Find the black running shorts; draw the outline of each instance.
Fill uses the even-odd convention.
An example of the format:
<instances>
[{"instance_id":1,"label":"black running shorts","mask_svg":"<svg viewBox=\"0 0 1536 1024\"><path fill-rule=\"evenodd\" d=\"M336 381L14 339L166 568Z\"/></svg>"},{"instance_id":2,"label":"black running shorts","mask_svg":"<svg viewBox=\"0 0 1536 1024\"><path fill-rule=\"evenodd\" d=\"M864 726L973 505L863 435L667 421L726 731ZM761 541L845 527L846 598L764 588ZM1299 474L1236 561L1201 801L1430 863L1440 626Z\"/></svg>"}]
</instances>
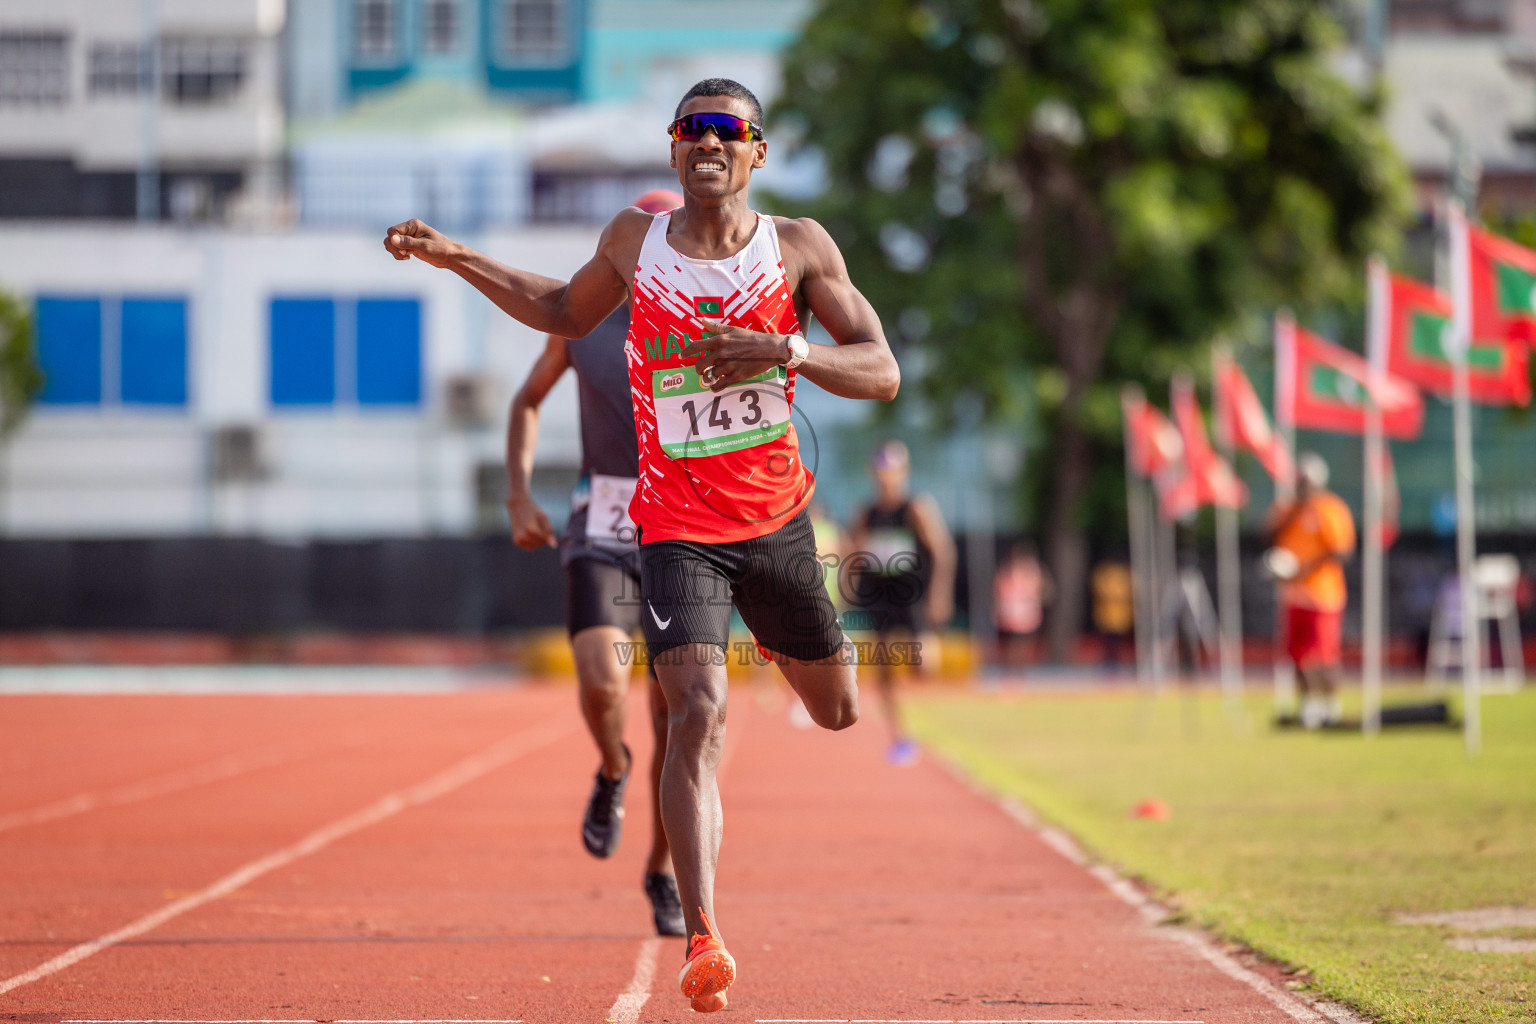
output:
<instances>
[{"instance_id":1,"label":"black running shorts","mask_svg":"<svg viewBox=\"0 0 1536 1024\"><path fill-rule=\"evenodd\" d=\"M824 582L809 514L804 510L772 534L737 542L714 544L675 540L641 543L641 592L645 603L640 622L652 658L683 644L710 644L727 651L732 603L757 641L769 651L802 661L814 661L832 657L841 647L843 634Z\"/></svg>"},{"instance_id":2,"label":"black running shorts","mask_svg":"<svg viewBox=\"0 0 1536 1024\"><path fill-rule=\"evenodd\" d=\"M633 553L627 558L576 556L565 565L566 585L566 615L569 635L573 637L583 630L595 626L613 626L631 635L639 624L641 611L639 573Z\"/></svg>"}]
</instances>

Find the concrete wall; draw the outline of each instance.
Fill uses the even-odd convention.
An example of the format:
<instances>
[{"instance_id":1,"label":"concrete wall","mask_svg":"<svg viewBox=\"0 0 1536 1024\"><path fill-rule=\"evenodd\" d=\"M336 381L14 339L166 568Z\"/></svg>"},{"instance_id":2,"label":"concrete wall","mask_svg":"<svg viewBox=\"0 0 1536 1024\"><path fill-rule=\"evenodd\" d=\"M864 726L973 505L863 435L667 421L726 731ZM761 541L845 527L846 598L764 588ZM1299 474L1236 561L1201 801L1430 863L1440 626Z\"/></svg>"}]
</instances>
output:
<instances>
[{"instance_id":1,"label":"concrete wall","mask_svg":"<svg viewBox=\"0 0 1536 1024\"><path fill-rule=\"evenodd\" d=\"M688 0L593 0L587 39L584 98L591 100L648 100L669 107L695 82L706 77L728 76L737 79L755 91L766 105L778 93L779 83L778 56L813 11L807 0L736 0L728 4L702 4Z\"/></svg>"},{"instance_id":2,"label":"concrete wall","mask_svg":"<svg viewBox=\"0 0 1536 1024\"><path fill-rule=\"evenodd\" d=\"M62 31L68 33L69 93L64 105L0 105L0 155L11 157L71 157L82 170L121 170L136 167L145 133L138 98L131 95L92 95L89 89L90 52L97 43L133 44L143 37L139 3L103 3L98 0L0 0L0 27L7 31ZM281 35L285 18L284 0L158 0L158 35L162 37L209 37L241 40L246 46L245 82L236 96L212 103L157 103L150 133L160 160L171 166L240 165L279 158L283 144L283 113L280 75Z\"/></svg>"},{"instance_id":3,"label":"concrete wall","mask_svg":"<svg viewBox=\"0 0 1536 1024\"><path fill-rule=\"evenodd\" d=\"M581 20L581 100L602 102L654 100L670 107L688 87L701 78L725 74L740 79L767 101L778 91L778 52L788 44L813 9L808 0L733 0L725 4L706 4L693 0L588 0ZM329 117L348 107L353 99L346 77L353 60L349 0L289 0L287 42L290 113L301 118ZM431 77L467 81L483 76L483 49L479 36L490 0L460 0L464 45L449 59L418 55L415 36L407 38L412 55L408 77ZM402 0L397 14L411 33L419 17L419 0Z\"/></svg>"},{"instance_id":4,"label":"concrete wall","mask_svg":"<svg viewBox=\"0 0 1536 1024\"><path fill-rule=\"evenodd\" d=\"M162 536L225 532L275 537L408 535L469 532L475 528L474 466L501 460L501 422L478 431L455 428L445 420L443 385L453 375L482 372L494 379L501 408L542 348L542 337L504 316L454 275L417 262L397 263L381 248L382 233L239 234L154 228L15 224L0 258L0 286L28 297L41 293L185 295L188 301L188 401L185 409L155 410L120 406L65 407L40 405L0 457L0 529L12 536ZM410 295L422 302L423 401L416 410L377 410L348 406L301 412L273 408L268 398L268 304L274 294ZM595 229L522 230L468 241L509 264L565 278L594 251ZM255 423L268 441L272 474L261 482L220 484L211 480L210 440L217 427ZM539 464L571 467L580 459L574 382L567 377L545 403Z\"/></svg>"}]
</instances>

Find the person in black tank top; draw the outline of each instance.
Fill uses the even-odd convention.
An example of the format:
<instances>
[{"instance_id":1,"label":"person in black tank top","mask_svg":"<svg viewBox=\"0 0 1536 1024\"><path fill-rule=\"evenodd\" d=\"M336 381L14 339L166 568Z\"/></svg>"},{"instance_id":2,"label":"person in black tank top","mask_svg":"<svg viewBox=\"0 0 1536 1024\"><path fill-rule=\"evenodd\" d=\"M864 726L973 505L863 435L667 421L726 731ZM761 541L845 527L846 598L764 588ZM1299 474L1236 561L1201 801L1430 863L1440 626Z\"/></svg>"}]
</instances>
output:
<instances>
[{"instance_id":1,"label":"person in black tank top","mask_svg":"<svg viewBox=\"0 0 1536 1024\"><path fill-rule=\"evenodd\" d=\"M883 443L869 460L876 491L875 501L856 515L851 531L853 552L845 564L853 609L846 615L852 627L873 631L878 642L874 658L881 698L892 739L889 757L894 764L910 764L916 760L917 748L904 731L895 684L891 640L913 641L944 626L952 616L955 563L954 544L936 502L927 494L909 494L909 454L903 442L893 440ZM914 669L923 670L921 660L911 660ZM938 645L929 643L928 648L936 657Z\"/></svg>"},{"instance_id":2,"label":"person in black tank top","mask_svg":"<svg viewBox=\"0 0 1536 1024\"><path fill-rule=\"evenodd\" d=\"M558 542L566 578L567 624L575 659L582 713L602 759L582 823L582 841L592 855L606 859L616 850L624 814L623 799L632 765L631 754L622 740L632 662L619 658L617 645L630 643L640 623L640 575L636 532L627 510L636 485L639 459L625 351L630 311L622 306L581 340L552 336L511 403L507 436L507 505L514 542L529 550L558 544L548 517L528 493L541 403L568 368L577 375L582 456L581 471L564 534ZM652 804L652 840L643 886L650 901L658 935L684 936L686 928L666 836L660 817L658 792L667 739L667 705L653 668L648 679L654 748L648 779ZM642 197L636 205L655 213L682 204L677 193L656 192Z\"/></svg>"}]
</instances>

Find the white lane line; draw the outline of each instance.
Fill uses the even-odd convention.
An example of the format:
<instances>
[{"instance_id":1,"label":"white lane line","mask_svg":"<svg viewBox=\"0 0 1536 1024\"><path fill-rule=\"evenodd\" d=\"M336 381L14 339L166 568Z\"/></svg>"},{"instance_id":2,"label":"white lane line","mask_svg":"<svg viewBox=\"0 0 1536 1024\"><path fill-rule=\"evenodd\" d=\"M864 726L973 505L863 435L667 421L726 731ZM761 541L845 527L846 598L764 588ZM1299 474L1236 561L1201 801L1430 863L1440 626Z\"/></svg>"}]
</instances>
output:
<instances>
[{"instance_id":1,"label":"white lane line","mask_svg":"<svg viewBox=\"0 0 1536 1024\"><path fill-rule=\"evenodd\" d=\"M607 1015L608 1024L637 1024L642 1007L648 1001L662 943L660 938L652 937L641 941L635 965L634 974L628 986L618 997Z\"/></svg>"},{"instance_id":2,"label":"white lane line","mask_svg":"<svg viewBox=\"0 0 1536 1024\"><path fill-rule=\"evenodd\" d=\"M56 820L99 808L115 807L137 802L228 779L260 768L267 767L303 756L297 752L229 754L192 768L148 779L100 792L85 792L32 808L0 815L0 831Z\"/></svg>"},{"instance_id":3,"label":"white lane line","mask_svg":"<svg viewBox=\"0 0 1536 1024\"><path fill-rule=\"evenodd\" d=\"M30 970L0 982L0 995L68 968L102 950L145 933L173 919L249 884L253 880L320 850L338 840L388 818L408 808L428 802L482 776L513 759L545 746L575 730L563 715L540 726L512 736L466 758L416 785L385 795L372 804L315 831L291 845L245 865L194 894L178 899L116 930L76 946Z\"/></svg>"},{"instance_id":4,"label":"white lane line","mask_svg":"<svg viewBox=\"0 0 1536 1024\"><path fill-rule=\"evenodd\" d=\"M1341 1021L1360 1020L1352 1012L1347 1017L1325 1013L1308 1005L1290 993L1280 990L1267 979L1238 962L1203 934L1186 929L1167 929L1169 937L1181 943L1224 975L1252 989L1295 1020L1304 1024L1337 1024Z\"/></svg>"},{"instance_id":5,"label":"white lane line","mask_svg":"<svg viewBox=\"0 0 1536 1024\"><path fill-rule=\"evenodd\" d=\"M1084 867L1119 899L1136 909L1157 934L1181 943L1224 975L1250 988L1299 1024L1365 1024L1364 1019L1345 1007L1334 1004L1321 1004L1279 987L1267 978L1245 966L1202 931L1159 925L1171 915L1169 909L1144 893L1107 864L1094 864L1071 836L1042 822L1032 810L1013 798L997 794L976 783L956 760L936 756L932 760L961 785L997 806L1003 813L1034 834L1071 863Z\"/></svg>"}]
</instances>

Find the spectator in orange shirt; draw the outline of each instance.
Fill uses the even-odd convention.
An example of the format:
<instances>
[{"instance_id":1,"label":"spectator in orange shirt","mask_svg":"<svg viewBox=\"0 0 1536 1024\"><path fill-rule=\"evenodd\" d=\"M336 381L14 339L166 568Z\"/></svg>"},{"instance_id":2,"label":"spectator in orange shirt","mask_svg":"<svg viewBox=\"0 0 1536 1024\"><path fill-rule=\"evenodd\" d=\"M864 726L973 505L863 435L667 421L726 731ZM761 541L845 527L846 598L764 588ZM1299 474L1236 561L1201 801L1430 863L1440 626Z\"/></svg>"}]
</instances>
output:
<instances>
[{"instance_id":1,"label":"spectator in orange shirt","mask_svg":"<svg viewBox=\"0 0 1536 1024\"><path fill-rule=\"evenodd\" d=\"M1291 503L1277 503L1270 513L1270 543L1295 557L1295 571L1280 582L1287 652L1297 668L1302 698L1301 721L1312 729L1339 719L1336 676L1341 658L1342 621L1347 599L1343 562L1352 555L1356 542L1355 525L1347 504L1327 489L1328 466L1320 456L1309 452L1298 457L1296 497Z\"/></svg>"},{"instance_id":2,"label":"spectator in orange shirt","mask_svg":"<svg viewBox=\"0 0 1536 1024\"><path fill-rule=\"evenodd\" d=\"M1104 640L1104 666L1119 668L1122 663L1122 649L1134 626L1133 597L1133 583L1131 569L1121 557L1111 556L1100 561L1089 576L1092 595L1092 616L1094 628Z\"/></svg>"}]
</instances>

